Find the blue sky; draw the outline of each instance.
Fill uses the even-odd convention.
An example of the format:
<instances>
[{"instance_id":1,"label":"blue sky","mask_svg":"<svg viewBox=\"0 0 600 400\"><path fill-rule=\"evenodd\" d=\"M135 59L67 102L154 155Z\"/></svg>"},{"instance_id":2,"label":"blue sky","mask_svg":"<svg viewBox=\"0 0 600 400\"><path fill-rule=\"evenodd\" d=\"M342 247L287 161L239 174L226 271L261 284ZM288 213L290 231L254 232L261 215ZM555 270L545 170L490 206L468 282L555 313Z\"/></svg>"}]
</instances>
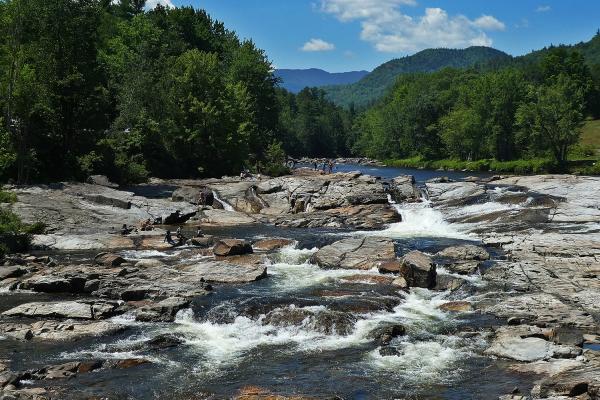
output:
<instances>
[{"instance_id":1,"label":"blue sky","mask_svg":"<svg viewBox=\"0 0 600 400\"><path fill-rule=\"evenodd\" d=\"M277 68L319 68L334 72L366 69L370 70L390 59L412 54L424 48L435 47L461 48L471 45L489 45L513 55L520 55L550 44L566 43L570 44L589 40L600 27L600 0L560 0L549 1L527 0L149 0L148 4L159 2L192 6L205 9L215 18L222 21L242 38L250 38L264 50Z\"/></svg>"}]
</instances>

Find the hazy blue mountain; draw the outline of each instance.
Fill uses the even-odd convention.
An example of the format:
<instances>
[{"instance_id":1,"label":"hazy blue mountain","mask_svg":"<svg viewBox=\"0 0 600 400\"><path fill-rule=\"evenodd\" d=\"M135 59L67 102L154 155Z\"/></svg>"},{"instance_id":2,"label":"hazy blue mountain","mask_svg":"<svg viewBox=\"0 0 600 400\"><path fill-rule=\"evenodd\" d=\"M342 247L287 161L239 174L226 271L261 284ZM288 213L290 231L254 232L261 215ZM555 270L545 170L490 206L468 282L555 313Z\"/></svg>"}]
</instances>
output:
<instances>
[{"instance_id":1,"label":"hazy blue mountain","mask_svg":"<svg viewBox=\"0 0 600 400\"><path fill-rule=\"evenodd\" d=\"M275 70L275 76L281 79L280 86L291 92L296 93L307 87L317 87L329 85L335 85L350 84L358 81L369 73L366 71L356 71L337 73L332 73L319 69L314 68L310 69L279 69Z\"/></svg>"},{"instance_id":2,"label":"hazy blue mountain","mask_svg":"<svg viewBox=\"0 0 600 400\"><path fill-rule=\"evenodd\" d=\"M389 61L381 65L357 82L350 84L324 87L329 99L335 103L347 107L352 103L359 108L371 104L385 94L386 90L392 85L400 74L422 72L432 72L446 67L463 68L485 63L498 62L507 62L511 60L511 56L501 51L489 47L476 46L463 49L427 49L413 55Z\"/></svg>"}]
</instances>

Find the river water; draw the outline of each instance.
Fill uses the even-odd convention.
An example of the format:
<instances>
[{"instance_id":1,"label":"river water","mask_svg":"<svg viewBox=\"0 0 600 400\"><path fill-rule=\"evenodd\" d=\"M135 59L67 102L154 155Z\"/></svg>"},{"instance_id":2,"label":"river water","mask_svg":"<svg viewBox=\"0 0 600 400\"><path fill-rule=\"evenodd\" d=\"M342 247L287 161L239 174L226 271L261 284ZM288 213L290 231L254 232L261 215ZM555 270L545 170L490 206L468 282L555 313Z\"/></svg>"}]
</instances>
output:
<instances>
[{"instance_id":1,"label":"river water","mask_svg":"<svg viewBox=\"0 0 600 400\"><path fill-rule=\"evenodd\" d=\"M215 229L209 233L252 239L277 236L294 238L297 243L269 256L268 278L252 284L228 286L216 285L214 294L196 299L189 309L180 311L174 323L138 323L128 314L114 319L130 328L119 336L82 340L76 343L32 345L27 343L0 347L0 357L14 360L13 368L27 368L72 360L141 357L153 362L126 370L101 370L66 381L56 381L56 386L67 386L73 398L95 396L122 399L151 399L230 398L246 386L257 386L276 394L309 396L313 398L374 399L489 399L511 392L516 385L525 391L531 385L524 377L507 372L500 362L480 355L486 344L484 332L499 322L478 313L457 314L442 311L437 307L447 301L476 299L488 290L480 276L464 277L465 283L459 291L444 292L415 289L406 294L378 281L383 276L375 271L325 270L309 263L309 258L317 248L349 235L378 235L394 238L399 256L413 249L433 252L450 245L468 242L477 243L477 238L446 222L440 213L424 203L397 208L404 221L377 232L344 232L318 229L302 230L260 226ZM168 263L186 262L186 249L167 251L125 251L122 255L134 259L159 258ZM183 345L163 350L136 349L139 344L160 334L173 334L183 339ZM389 346L382 346L377 338L377 331L396 324L406 327L406 335L394 339ZM21 294L37 300L40 294Z\"/></svg>"}]
</instances>

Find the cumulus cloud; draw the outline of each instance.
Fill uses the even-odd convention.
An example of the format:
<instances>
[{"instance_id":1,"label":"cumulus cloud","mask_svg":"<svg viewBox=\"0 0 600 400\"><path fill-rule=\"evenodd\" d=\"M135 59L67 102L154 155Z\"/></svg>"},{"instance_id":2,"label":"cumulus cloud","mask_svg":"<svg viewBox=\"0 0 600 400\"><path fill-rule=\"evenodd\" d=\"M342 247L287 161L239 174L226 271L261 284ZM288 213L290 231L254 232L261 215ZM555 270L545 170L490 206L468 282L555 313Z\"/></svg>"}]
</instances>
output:
<instances>
[{"instance_id":1,"label":"cumulus cloud","mask_svg":"<svg viewBox=\"0 0 600 400\"><path fill-rule=\"evenodd\" d=\"M536 12L547 12L551 10L551 6L547 5L541 5L537 7Z\"/></svg>"},{"instance_id":2,"label":"cumulus cloud","mask_svg":"<svg viewBox=\"0 0 600 400\"><path fill-rule=\"evenodd\" d=\"M313 38L304 44L301 48L301 50L307 52L311 52L330 51L335 49L335 45L327 42L321 39Z\"/></svg>"},{"instance_id":3,"label":"cumulus cloud","mask_svg":"<svg viewBox=\"0 0 600 400\"><path fill-rule=\"evenodd\" d=\"M147 0L146 3L146 8L149 9L153 9L158 5L162 5L169 8L173 8L175 6L174 5L171 0Z\"/></svg>"},{"instance_id":4,"label":"cumulus cloud","mask_svg":"<svg viewBox=\"0 0 600 400\"><path fill-rule=\"evenodd\" d=\"M483 15L473 21L463 15L449 16L446 11L440 8L426 8L424 15L417 17L408 16L402 12L401 7L417 5L414 0L321 0L321 11L333 15L342 22L359 21L362 28L360 36L362 40L372 43L377 50L383 52L410 52L432 47L466 47L475 45L486 46L491 46L492 40L485 32L491 31L504 30L506 25L491 15Z\"/></svg>"}]
</instances>

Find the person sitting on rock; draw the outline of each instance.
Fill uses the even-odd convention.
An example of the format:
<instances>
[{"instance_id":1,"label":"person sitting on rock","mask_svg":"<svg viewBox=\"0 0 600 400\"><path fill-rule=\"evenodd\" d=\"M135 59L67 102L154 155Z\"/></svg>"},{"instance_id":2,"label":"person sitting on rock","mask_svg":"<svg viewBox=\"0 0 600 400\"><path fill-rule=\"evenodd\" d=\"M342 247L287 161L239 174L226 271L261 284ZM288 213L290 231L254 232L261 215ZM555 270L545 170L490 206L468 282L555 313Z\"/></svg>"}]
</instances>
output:
<instances>
[{"instance_id":1,"label":"person sitting on rock","mask_svg":"<svg viewBox=\"0 0 600 400\"><path fill-rule=\"evenodd\" d=\"M204 236L200 227L198 227L196 232L196 236L194 237L200 238Z\"/></svg>"},{"instance_id":2,"label":"person sitting on rock","mask_svg":"<svg viewBox=\"0 0 600 400\"><path fill-rule=\"evenodd\" d=\"M171 231L167 229L163 243L164 242L168 243L172 245L175 245L176 243L173 239L171 235Z\"/></svg>"},{"instance_id":3,"label":"person sitting on rock","mask_svg":"<svg viewBox=\"0 0 600 400\"><path fill-rule=\"evenodd\" d=\"M130 228L126 225L128 224L123 224L122 228L121 229L121 235L129 235L133 230L133 228Z\"/></svg>"}]
</instances>

